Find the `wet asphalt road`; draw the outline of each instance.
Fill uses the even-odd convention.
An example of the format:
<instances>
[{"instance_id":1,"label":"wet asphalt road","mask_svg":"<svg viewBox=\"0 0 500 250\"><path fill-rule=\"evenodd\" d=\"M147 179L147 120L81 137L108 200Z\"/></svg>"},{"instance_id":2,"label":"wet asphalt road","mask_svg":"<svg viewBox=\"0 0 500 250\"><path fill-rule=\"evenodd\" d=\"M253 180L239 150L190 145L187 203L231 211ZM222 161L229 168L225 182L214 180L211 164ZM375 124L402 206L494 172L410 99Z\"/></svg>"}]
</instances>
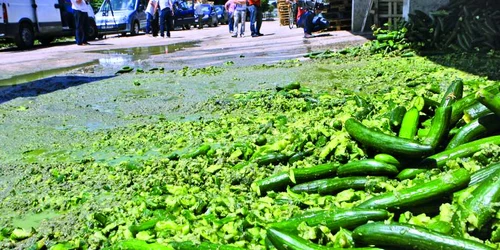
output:
<instances>
[{"instance_id":1,"label":"wet asphalt road","mask_svg":"<svg viewBox=\"0 0 500 250\"><path fill-rule=\"evenodd\" d=\"M227 24L216 27L207 27L203 29L179 30L172 32L172 38L151 37L144 35L130 36L108 35L105 39L93 41L87 46L80 46L70 43L59 43L46 47L41 45L27 51L20 51L12 49L0 51L0 69L2 73L0 77L1 85L11 85L54 75L63 75L69 71L81 69L79 73L109 74L126 65L135 64L146 64L155 65L169 69L176 69L188 66L192 68L212 65L216 66L228 61L237 61L240 66L255 64L271 63L287 59L296 58L309 52L328 48L333 49L347 46L347 45L364 43L366 39L346 31L333 31L315 34L318 36L311 39L303 39L303 29L290 29L286 26L280 26L278 19L271 21L264 21L261 30L264 36L255 38L250 37L249 22L246 23L246 36L242 38L232 38L229 33ZM98 64L101 66L102 72L85 72L85 66ZM128 48L143 47L141 51L128 50ZM145 46L153 49L144 49ZM124 58L124 54L129 56Z\"/></svg>"}]
</instances>

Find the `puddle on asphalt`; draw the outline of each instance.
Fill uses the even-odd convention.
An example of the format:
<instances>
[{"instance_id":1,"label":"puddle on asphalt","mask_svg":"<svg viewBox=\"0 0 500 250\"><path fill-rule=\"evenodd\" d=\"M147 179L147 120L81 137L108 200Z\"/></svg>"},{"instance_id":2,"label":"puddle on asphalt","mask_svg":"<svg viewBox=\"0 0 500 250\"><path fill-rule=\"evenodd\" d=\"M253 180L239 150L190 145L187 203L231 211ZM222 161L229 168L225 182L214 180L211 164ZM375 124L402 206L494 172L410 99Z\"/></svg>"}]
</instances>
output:
<instances>
[{"instance_id":1,"label":"puddle on asphalt","mask_svg":"<svg viewBox=\"0 0 500 250\"><path fill-rule=\"evenodd\" d=\"M89 53L98 53L106 55L98 61L99 66L106 67L110 67L117 68L125 66L146 66L143 61L150 59L151 56L172 53L188 48L196 47L198 42L188 42L184 43L179 43L159 46L139 47L116 49L105 50L89 51Z\"/></svg>"},{"instance_id":2,"label":"puddle on asphalt","mask_svg":"<svg viewBox=\"0 0 500 250\"><path fill-rule=\"evenodd\" d=\"M58 75L61 75L70 71L86 67L92 66L96 67L96 71L100 71L104 73L114 74L116 70L126 66L141 67L154 66L156 65L148 65L147 61L151 56L172 53L188 48L197 47L199 42L186 42L159 46L139 47L116 49L90 51L87 53L98 53L106 55L97 60L88 63L76 65L74 66L41 71L33 73L15 76L5 79L0 80L0 88L36 81Z\"/></svg>"}]
</instances>

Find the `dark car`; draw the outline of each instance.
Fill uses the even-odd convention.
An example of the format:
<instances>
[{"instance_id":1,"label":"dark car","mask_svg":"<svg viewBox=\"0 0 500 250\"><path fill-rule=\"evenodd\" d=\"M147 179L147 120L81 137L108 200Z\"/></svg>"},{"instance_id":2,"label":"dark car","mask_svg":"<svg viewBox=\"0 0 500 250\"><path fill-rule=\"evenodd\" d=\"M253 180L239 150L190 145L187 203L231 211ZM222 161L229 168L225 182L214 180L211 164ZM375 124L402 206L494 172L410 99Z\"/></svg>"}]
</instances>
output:
<instances>
[{"instance_id":1,"label":"dark car","mask_svg":"<svg viewBox=\"0 0 500 250\"><path fill-rule=\"evenodd\" d=\"M196 25L194 11L194 0L190 0L189 2L185 0L176 0L178 1L174 1L174 16L173 20L174 24L174 27L180 27L184 29L190 29L190 27Z\"/></svg>"},{"instance_id":2,"label":"dark car","mask_svg":"<svg viewBox=\"0 0 500 250\"><path fill-rule=\"evenodd\" d=\"M202 21L202 25L208 24L207 25L210 27L214 26L218 26L219 20L218 22L217 14L213 5L209 4L202 4L201 6L203 13ZM198 19L196 14L195 13L196 18L196 22L198 22Z\"/></svg>"},{"instance_id":3,"label":"dark car","mask_svg":"<svg viewBox=\"0 0 500 250\"><path fill-rule=\"evenodd\" d=\"M214 5L214 7L216 11L219 23L222 24L228 24L229 22L228 17L228 13L225 8L224 5Z\"/></svg>"},{"instance_id":4,"label":"dark car","mask_svg":"<svg viewBox=\"0 0 500 250\"><path fill-rule=\"evenodd\" d=\"M174 10L173 25L174 29L176 28L189 29L197 24L195 20L194 9L194 0L178 0L173 3L174 5ZM152 30L153 36L157 36L159 32L159 11L157 11L154 16L152 23Z\"/></svg>"}]
</instances>

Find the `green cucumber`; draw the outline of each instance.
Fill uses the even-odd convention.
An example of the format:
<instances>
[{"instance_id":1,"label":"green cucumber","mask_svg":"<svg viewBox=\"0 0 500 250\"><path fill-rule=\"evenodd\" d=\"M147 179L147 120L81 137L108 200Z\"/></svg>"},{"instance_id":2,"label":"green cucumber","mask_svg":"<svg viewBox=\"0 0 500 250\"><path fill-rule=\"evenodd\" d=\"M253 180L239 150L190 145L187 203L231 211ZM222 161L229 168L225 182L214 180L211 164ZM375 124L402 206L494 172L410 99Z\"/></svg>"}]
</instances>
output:
<instances>
[{"instance_id":1,"label":"green cucumber","mask_svg":"<svg viewBox=\"0 0 500 250\"><path fill-rule=\"evenodd\" d=\"M452 110L451 106L444 107L438 107L435 112L435 116L434 117L429 131L425 138L423 138L422 143L423 144L429 145L433 148L437 148L440 144L445 138L447 134L449 128L449 124Z\"/></svg>"},{"instance_id":2,"label":"green cucumber","mask_svg":"<svg viewBox=\"0 0 500 250\"><path fill-rule=\"evenodd\" d=\"M314 151L312 150L307 150L309 151L298 152L292 155L291 156L288 160L288 163L291 164L292 164L297 161L302 160L308 156L312 155Z\"/></svg>"},{"instance_id":3,"label":"green cucumber","mask_svg":"<svg viewBox=\"0 0 500 250\"><path fill-rule=\"evenodd\" d=\"M353 116L357 118L358 119L362 119L366 117L373 109L373 105L372 105L359 95L355 95L354 98L355 101L357 106L361 109L356 112Z\"/></svg>"},{"instance_id":4,"label":"green cucumber","mask_svg":"<svg viewBox=\"0 0 500 250\"><path fill-rule=\"evenodd\" d=\"M275 174L266 178L256 181L251 184L251 189L255 191L258 195L264 195L268 192L270 191L274 191L276 192L285 190L287 186L292 184L292 180L290 178L288 173L286 172L282 172Z\"/></svg>"},{"instance_id":5,"label":"green cucumber","mask_svg":"<svg viewBox=\"0 0 500 250\"><path fill-rule=\"evenodd\" d=\"M197 148L181 156L181 158L194 158L202 155L206 155L207 153L211 148L212 147L208 144L203 144Z\"/></svg>"},{"instance_id":6,"label":"green cucumber","mask_svg":"<svg viewBox=\"0 0 500 250\"><path fill-rule=\"evenodd\" d=\"M427 225L427 228L433 231L447 235L450 235L452 231L452 226L449 222L441 221L436 221Z\"/></svg>"},{"instance_id":7,"label":"green cucumber","mask_svg":"<svg viewBox=\"0 0 500 250\"><path fill-rule=\"evenodd\" d=\"M322 195L332 195L338 192L349 189L362 190L374 186L379 182L387 181L387 177L346 177L340 178L336 177L334 178L322 179L304 183L293 186L290 190L296 193L318 193Z\"/></svg>"},{"instance_id":8,"label":"green cucumber","mask_svg":"<svg viewBox=\"0 0 500 250\"><path fill-rule=\"evenodd\" d=\"M298 184L319 179L331 177L335 175L338 168L338 164L330 163L325 163L327 164L322 164L307 168L298 168L290 170L289 175L291 180L294 184Z\"/></svg>"},{"instance_id":9,"label":"green cucumber","mask_svg":"<svg viewBox=\"0 0 500 250\"><path fill-rule=\"evenodd\" d=\"M344 209L324 210L310 211L283 221L269 224L269 228L275 228L289 232L297 232L297 228L300 224L305 222L307 225L312 227L320 225L326 226L334 234L342 228L347 229L353 229L370 221L382 221L388 219L391 215L388 211L380 209L361 209L354 208L350 209Z\"/></svg>"},{"instance_id":10,"label":"green cucumber","mask_svg":"<svg viewBox=\"0 0 500 250\"><path fill-rule=\"evenodd\" d=\"M446 149L451 149L468 142L486 135L488 135L494 132L500 131L500 117L494 114L487 114L468 123L460 128L447 145Z\"/></svg>"},{"instance_id":11,"label":"green cucumber","mask_svg":"<svg viewBox=\"0 0 500 250\"><path fill-rule=\"evenodd\" d=\"M277 250L277 249L273 244L269 238L269 236L266 236L265 241L265 249L268 250Z\"/></svg>"},{"instance_id":12,"label":"green cucumber","mask_svg":"<svg viewBox=\"0 0 500 250\"><path fill-rule=\"evenodd\" d=\"M476 99L494 113L498 116L500 116L500 94L494 94L484 89L482 89L478 91L476 95Z\"/></svg>"},{"instance_id":13,"label":"green cucumber","mask_svg":"<svg viewBox=\"0 0 500 250\"><path fill-rule=\"evenodd\" d=\"M452 109L451 124L455 124L463 115L465 110L475 104L479 103L476 99L475 94L474 92L474 94L470 94L458 100L454 103L452 105ZM500 92L500 86L497 84L486 87L485 90L486 90L493 94L496 94Z\"/></svg>"},{"instance_id":14,"label":"green cucumber","mask_svg":"<svg viewBox=\"0 0 500 250\"><path fill-rule=\"evenodd\" d=\"M287 155L280 153L274 152L263 155L259 156L260 157L255 158L255 162L260 166L266 166L270 164L276 165L287 161L289 157Z\"/></svg>"},{"instance_id":15,"label":"green cucumber","mask_svg":"<svg viewBox=\"0 0 500 250\"><path fill-rule=\"evenodd\" d=\"M146 241L137 239L130 239L128 240L120 241L111 248L114 250L151 250L155 249L160 250L172 250L172 248L158 243L152 243L148 244Z\"/></svg>"},{"instance_id":16,"label":"green cucumber","mask_svg":"<svg viewBox=\"0 0 500 250\"><path fill-rule=\"evenodd\" d=\"M411 179L415 178L418 174L423 173L430 170L426 169L416 168L405 168L407 169L403 169L401 172L400 171L396 177L396 179L400 180Z\"/></svg>"},{"instance_id":17,"label":"green cucumber","mask_svg":"<svg viewBox=\"0 0 500 250\"><path fill-rule=\"evenodd\" d=\"M333 176L336 172L338 165L331 163L322 164L308 168L302 168L292 169L288 172L281 172L260 180L256 181L252 183L251 188L260 195L264 195L270 191L284 191L286 187L291 185Z\"/></svg>"},{"instance_id":18,"label":"green cucumber","mask_svg":"<svg viewBox=\"0 0 500 250\"><path fill-rule=\"evenodd\" d=\"M443 167L447 161L459 158L468 157L479 151L483 148L485 144L491 144L500 145L500 136L492 136L466 143L451 149L446 150L428 157L422 160L421 162L417 164L416 168L436 168Z\"/></svg>"},{"instance_id":19,"label":"green cucumber","mask_svg":"<svg viewBox=\"0 0 500 250\"><path fill-rule=\"evenodd\" d=\"M391 177L397 175L399 171L398 171L397 167L391 164L380 162L376 160L372 159L364 159L366 160L352 161L339 167L336 174L340 177L351 176L387 176Z\"/></svg>"},{"instance_id":20,"label":"green cucumber","mask_svg":"<svg viewBox=\"0 0 500 250\"><path fill-rule=\"evenodd\" d=\"M283 90L287 91L289 90L300 89L301 87L301 86L299 82L293 82L286 85L282 86L276 86L276 90L279 91Z\"/></svg>"},{"instance_id":21,"label":"green cucumber","mask_svg":"<svg viewBox=\"0 0 500 250\"><path fill-rule=\"evenodd\" d=\"M388 154L384 154L382 153L374 156L374 159L380 162L387 163L395 166L399 168L401 164L400 163L394 156Z\"/></svg>"},{"instance_id":22,"label":"green cucumber","mask_svg":"<svg viewBox=\"0 0 500 250\"><path fill-rule=\"evenodd\" d=\"M491 164L486 167L482 168L475 172L471 174L471 181L469 182L469 186L472 186L481 182L485 180L498 170L500 170L500 161L499 163L495 163Z\"/></svg>"},{"instance_id":23,"label":"green cucumber","mask_svg":"<svg viewBox=\"0 0 500 250\"><path fill-rule=\"evenodd\" d=\"M415 136L416 135L419 123L419 111L416 107L412 107L405 113L399 132L399 136L400 138L404 138L414 140Z\"/></svg>"},{"instance_id":24,"label":"green cucumber","mask_svg":"<svg viewBox=\"0 0 500 250\"><path fill-rule=\"evenodd\" d=\"M478 102L476 103L464 110L462 119L467 123L469 123L475 119L476 119L492 112L485 106L481 103Z\"/></svg>"},{"instance_id":25,"label":"green cucumber","mask_svg":"<svg viewBox=\"0 0 500 250\"><path fill-rule=\"evenodd\" d=\"M396 223L386 224L382 222L375 222L366 224L359 227L354 230L352 235L356 246L373 245L381 247L388 247L392 249L419 249L423 250L434 249L463 250L493 250L493 249L479 242L451 236L436 232L433 231L420 226L400 223Z\"/></svg>"},{"instance_id":26,"label":"green cucumber","mask_svg":"<svg viewBox=\"0 0 500 250\"><path fill-rule=\"evenodd\" d=\"M464 169L460 169L450 172L449 172L434 180L407 188L392 192L385 193L371 198L361 203L356 207L361 208L387 209L392 210L419 205L441 197L445 195L450 194L467 186L470 180L470 175L468 171Z\"/></svg>"},{"instance_id":27,"label":"green cucumber","mask_svg":"<svg viewBox=\"0 0 500 250\"><path fill-rule=\"evenodd\" d=\"M198 244L190 241L187 241L183 242L170 242L169 244L176 250L192 250L196 249L205 250L242 250L245 248L236 247L227 245L223 245L209 242L202 242Z\"/></svg>"},{"instance_id":28,"label":"green cucumber","mask_svg":"<svg viewBox=\"0 0 500 250\"><path fill-rule=\"evenodd\" d=\"M121 67L123 68L115 72L117 73L114 74L119 74L128 73L132 71L133 71L134 68L129 66L123 66L125 67Z\"/></svg>"},{"instance_id":29,"label":"green cucumber","mask_svg":"<svg viewBox=\"0 0 500 250\"><path fill-rule=\"evenodd\" d=\"M463 81L460 79L459 79L452 81L452 82L449 86L442 99L440 105L440 107L447 107L453 105L455 102L463 97Z\"/></svg>"},{"instance_id":30,"label":"green cucumber","mask_svg":"<svg viewBox=\"0 0 500 250\"><path fill-rule=\"evenodd\" d=\"M466 212L464 218L471 224L476 228L481 229L487 222L493 218L496 213L496 209L494 208L494 204L500 202L500 170L493 172L489 178L478 184L479 185L464 202L462 212Z\"/></svg>"},{"instance_id":31,"label":"green cucumber","mask_svg":"<svg viewBox=\"0 0 500 250\"><path fill-rule=\"evenodd\" d=\"M396 127L394 128L399 128L402 122L404 116L407 111L405 107L403 106L398 106L391 111L390 116L390 122L391 126Z\"/></svg>"},{"instance_id":32,"label":"green cucumber","mask_svg":"<svg viewBox=\"0 0 500 250\"><path fill-rule=\"evenodd\" d=\"M431 108L436 108L440 106L440 103L436 101L431 99L424 96L423 95L425 106L424 108L428 109Z\"/></svg>"},{"instance_id":33,"label":"green cucumber","mask_svg":"<svg viewBox=\"0 0 500 250\"><path fill-rule=\"evenodd\" d=\"M323 250L321 249L327 250L331 250L335 248L333 248L324 246L316 244L299 236L295 234L289 233L284 232L274 228L267 229L267 236L273 245L276 249L281 250Z\"/></svg>"},{"instance_id":34,"label":"green cucumber","mask_svg":"<svg viewBox=\"0 0 500 250\"><path fill-rule=\"evenodd\" d=\"M423 145L408 139L400 138L382 133L368 128L358 121L352 118L348 118L345 123L345 128L351 137L352 137L357 141L368 147L373 148L381 152L393 155L397 157L420 158L430 155L434 150L428 145Z\"/></svg>"},{"instance_id":35,"label":"green cucumber","mask_svg":"<svg viewBox=\"0 0 500 250\"><path fill-rule=\"evenodd\" d=\"M421 96L415 96L410 103L411 103L411 106L417 108L418 111L423 111L423 110L425 107L425 99Z\"/></svg>"},{"instance_id":36,"label":"green cucumber","mask_svg":"<svg viewBox=\"0 0 500 250\"><path fill-rule=\"evenodd\" d=\"M297 235L273 228L267 229L267 236L275 248L279 250L341 250L345 248L334 248L316 244ZM349 248L355 250L376 250L380 248L374 248L368 247L366 248Z\"/></svg>"},{"instance_id":37,"label":"green cucumber","mask_svg":"<svg viewBox=\"0 0 500 250\"><path fill-rule=\"evenodd\" d=\"M129 231L134 235L136 235L138 232L148 230L154 228L157 223L160 220L158 219L151 219L153 220L149 220L137 225L132 225L129 227Z\"/></svg>"}]
</instances>

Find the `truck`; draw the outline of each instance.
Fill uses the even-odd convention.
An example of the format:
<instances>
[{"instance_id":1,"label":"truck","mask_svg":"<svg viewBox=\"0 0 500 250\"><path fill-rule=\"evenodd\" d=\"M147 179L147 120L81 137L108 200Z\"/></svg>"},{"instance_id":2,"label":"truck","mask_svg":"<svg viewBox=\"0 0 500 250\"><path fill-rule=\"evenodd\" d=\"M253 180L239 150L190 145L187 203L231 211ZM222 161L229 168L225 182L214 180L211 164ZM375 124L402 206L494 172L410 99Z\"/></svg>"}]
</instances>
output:
<instances>
[{"instance_id":1,"label":"truck","mask_svg":"<svg viewBox=\"0 0 500 250\"><path fill-rule=\"evenodd\" d=\"M70 2L66 0L0 0L0 5L2 9L0 16L0 40L7 42L14 42L19 49L28 49L33 47L36 39L42 44L46 45L50 44L55 38L70 36L74 36L75 32L75 26L73 13ZM89 4L88 6L89 21L88 34L88 40L94 40L97 36L97 28L95 24L94 13Z\"/></svg>"}]
</instances>

